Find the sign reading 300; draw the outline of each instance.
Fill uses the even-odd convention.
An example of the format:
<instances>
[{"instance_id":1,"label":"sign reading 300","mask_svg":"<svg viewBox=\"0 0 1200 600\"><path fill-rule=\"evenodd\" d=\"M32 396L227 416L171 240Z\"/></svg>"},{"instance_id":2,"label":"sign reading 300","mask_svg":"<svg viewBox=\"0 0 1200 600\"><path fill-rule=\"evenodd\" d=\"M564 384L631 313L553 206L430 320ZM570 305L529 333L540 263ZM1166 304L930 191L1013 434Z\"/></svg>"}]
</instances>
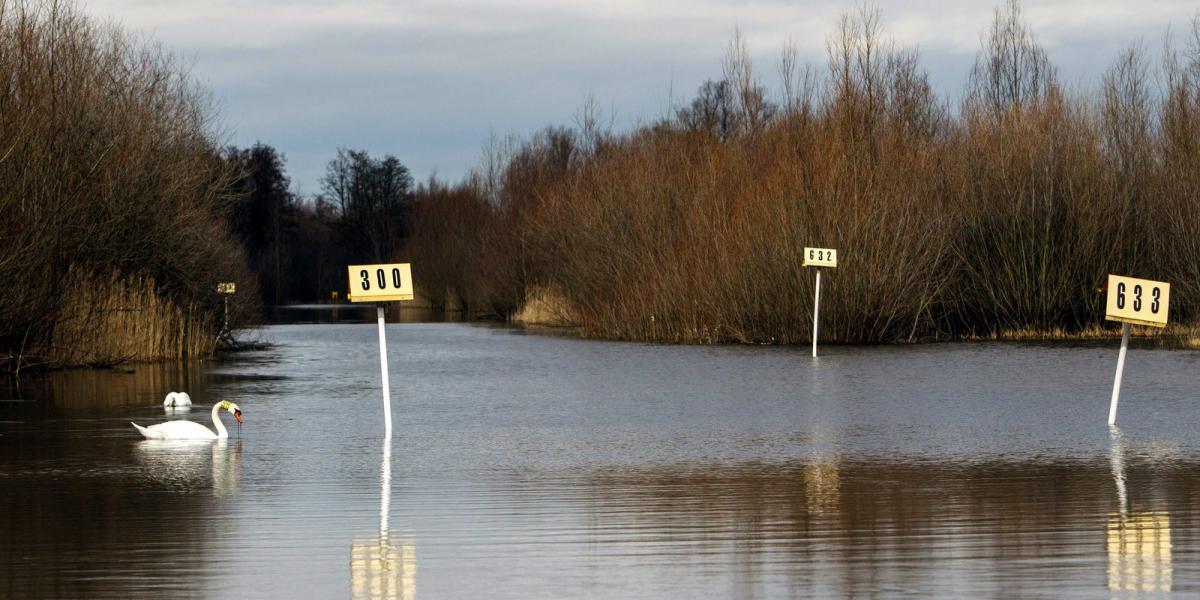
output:
<instances>
[{"instance_id":1,"label":"sign reading 300","mask_svg":"<svg viewBox=\"0 0 1200 600\"><path fill-rule=\"evenodd\" d=\"M348 267L350 297L351 302L375 302L413 300L413 291L410 263L396 263L391 264L353 265Z\"/></svg>"},{"instance_id":2,"label":"sign reading 300","mask_svg":"<svg viewBox=\"0 0 1200 600\"><path fill-rule=\"evenodd\" d=\"M1108 276L1106 312L1105 319L1110 320L1159 327L1166 327L1168 320L1168 309L1170 290L1170 283L1113 275Z\"/></svg>"}]
</instances>

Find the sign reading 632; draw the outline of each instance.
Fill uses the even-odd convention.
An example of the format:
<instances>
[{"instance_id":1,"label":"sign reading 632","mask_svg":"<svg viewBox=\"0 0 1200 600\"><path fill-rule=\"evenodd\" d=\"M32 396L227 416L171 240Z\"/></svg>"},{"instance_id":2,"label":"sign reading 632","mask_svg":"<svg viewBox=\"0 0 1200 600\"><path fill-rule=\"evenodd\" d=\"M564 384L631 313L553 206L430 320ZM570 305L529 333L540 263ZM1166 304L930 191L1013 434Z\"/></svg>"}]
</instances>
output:
<instances>
[{"instance_id":1,"label":"sign reading 632","mask_svg":"<svg viewBox=\"0 0 1200 600\"><path fill-rule=\"evenodd\" d=\"M375 302L413 300L413 287L410 263L395 263L391 264L353 265L348 267L350 298L352 302Z\"/></svg>"},{"instance_id":2,"label":"sign reading 632","mask_svg":"<svg viewBox=\"0 0 1200 600\"><path fill-rule=\"evenodd\" d=\"M817 248L806 247L804 249L803 262L802 266L826 267L837 268L837 249Z\"/></svg>"}]
</instances>

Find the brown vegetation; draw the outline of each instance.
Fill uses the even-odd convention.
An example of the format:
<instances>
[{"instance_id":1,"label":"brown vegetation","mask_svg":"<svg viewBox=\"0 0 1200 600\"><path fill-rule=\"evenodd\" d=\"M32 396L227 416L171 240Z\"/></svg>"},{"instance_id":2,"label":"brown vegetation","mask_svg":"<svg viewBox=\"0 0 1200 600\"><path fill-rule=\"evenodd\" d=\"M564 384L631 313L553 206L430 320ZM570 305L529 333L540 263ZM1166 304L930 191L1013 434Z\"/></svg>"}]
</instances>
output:
<instances>
[{"instance_id":1,"label":"brown vegetation","mask_svg":"<svg viewBox=\"0 0 1200 600\"><path fill-rule=\"evenodd\" d=\"M0 279L6 287L0 309L0 350L7 352L10 369L32 364L91 364L204 354L212 349L221 323L216 281L237 281L242 299L256 296L239 251L226 230L229 172L218 156L210 102L170 55L115 28L96 24L64 4L0 0ZM236 303L235 320L248 309Z\"/></svg>"},{"instance_id":2,"label":"brown vegetation","mask_svg":"<svg viewBox=\"0 0 1200 600\"><path fill-rule=\"evenodd\" d=\"M579 318L574 314L574 309L570 302L566 300L564 296L555 289L543 287L532 287L526 290L526 299L515 313L509 317L513 322L536 326L559 327L572 327L578 325Z\"/></svg>"},{"instance_id":3,"label":"brown vegetation","mask_svg":"<svg viewBox=\"0 0 1200 600\"><path fill-rule=\"evenodd\" d=\"M59 316L48 348L49 353L65 364L80 365L110 365L132 360L152 360L206 356L212 353L219 341L212 329L211 313L197 305L182 305L159 294L153 281L113 275L107 278L81 277L78 285L66 289Z\"/></svg>"},{"instance_id":4,"label":"brown vegetation","mask_svg":"<svg viewBox=\"0 0 1200 600\"><path fill-rule=\"evenodd\" d=\"M1150 76L1146 51L1134 45L1111 64L1095 96L1068 94L1021 17L1017 3L998 9L960 104L952 107L935 95L914 51L895 48L882 34L879 14L865 9L843 19L829 44L826 76L797 67L794 49L785 49L781 66L784 88L779 104L768 101L738 35L731 44L721 81L704 84L695 100L667 119L618 136L605 131L589 107L575 129L548 128L523 144L493 144L477 172L457 187L431 183L417 192L410 254L426 284L511 315L530 290L556 289L566 298L589 336L688 342L800 342L811 332L812 274L799 268L803 246L837 247L841 264L823 286L821 339L857 343L992 335L1015 330L1078 332L1102 322L1105 275L1126 274L1172 281L1172 321L1187 322L1200 312L1200 18L1181 57L1169 43L1160 82Z\"/></svg>"}]
</instances>

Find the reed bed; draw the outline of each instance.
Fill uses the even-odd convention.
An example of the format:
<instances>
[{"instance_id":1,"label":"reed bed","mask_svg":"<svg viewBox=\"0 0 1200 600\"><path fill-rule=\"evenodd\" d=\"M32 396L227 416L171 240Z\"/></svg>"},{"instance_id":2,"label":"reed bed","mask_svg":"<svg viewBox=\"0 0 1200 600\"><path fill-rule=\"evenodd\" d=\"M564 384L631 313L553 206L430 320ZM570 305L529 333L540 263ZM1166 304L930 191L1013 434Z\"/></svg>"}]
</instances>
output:
<instances>
[{"instance_id":1,"label":"reed bed","mask_svg":"<svg viewBox=\"0 0 1200 600\"><path fill-rule=\"evenodd\" d=\"M1096 324L1077 330L1066 330L1061 328L1009 330L968 336L959 338L970 341L1012 341L1119 340L1122 336L1120 323L1106 321L1104 325ZM1131 339L1146 341L1157 347L1195 349L1200 347L1200 325L1192 324L1174 324L1163 328L1133 325L1131 329Z\"/></svg>"},{"instance_id":2,"label":"reed bed","mask_svg":"<svg viewBox=\"0 0 1200 600\"><path fill-rule=\"evenodd\" d=\"M572 306L560 292L550 288L539 287L526 290L526 300L515 313L509 316L512 321L529 325L556 327L572 327L578 325L579 319Z\"/></svg>"},{"instance_id":3,"label":"reed bed","mask_svg":"<svg viewBox=\"0 0 1200 600\"><path fill-rule=\"evenodd\" d=\"M133 361L151 361L209 356L214 350L219 339L214 333L214 313L194 305L183 305L163 297L149 279L129 279L113 274L106 278L90 277L69 292L55 327L47 354L41 358L56 364L106 366Z\"/></svg>"},{"instance_id":4,"label":"reed bed","mask_svg":"<svg viewBox=\"0 0 1200 600\"><path fill-rule=\"evenodd\" d=\"M1168 43L1156 78L1144 47L1132 45L1111 63L1095 91L1066 91L1014 1L997 9L960 103L952 106L935 94L914 50L898 48L886 38L879 12L864 9L842 18L830 39L825 69L798 67L794 51L785 48L781 60L784 88L774 99L759 83L739 35L731 43L721 80L703 85L696 98L666 119L616 135L586 106L576 128L549 128L522 142L493 143L473 176L455 186L432 183L417 193L411 255L450 293L513 315L530 294L555 289L588 336L693 343L797 343L811 336L812 273L799 267L804 246L839 248L839 267L823 277L821 339L826 342L867 343L982 337L1001 331L1083 333L1103 320L1103 286L1108 272L1172 281L1172 321L1194 322L1200 311L1200 108L1200 16L1183 45Z\"/></svg>"}]
</instances>

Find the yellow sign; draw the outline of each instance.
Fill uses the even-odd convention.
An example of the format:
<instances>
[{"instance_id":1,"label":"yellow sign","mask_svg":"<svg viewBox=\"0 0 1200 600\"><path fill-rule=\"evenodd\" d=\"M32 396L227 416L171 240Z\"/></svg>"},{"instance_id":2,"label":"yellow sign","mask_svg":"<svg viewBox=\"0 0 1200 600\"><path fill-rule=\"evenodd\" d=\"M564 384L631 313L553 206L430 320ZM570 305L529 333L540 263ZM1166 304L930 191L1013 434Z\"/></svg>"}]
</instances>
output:
<instances>
[{"instance_id":1,"label":"yellow sign","mask_svg":"<svg viewBox=\"0 0 1200 600\"><path fill-rule=\"evenodd\" d=\"M225 294L230 295L235 294L236 290L236 285L232 282L222 282L218 283L216 289L219 294Z\"/></svg>"},{"instance_id":2,"label":"yellow sign","mask_svg":"<svg viewBox=\"0 0 1200 600\"><path fill-rule=\"evenodd\" d=\"M376 302L413 300L413 285L409 263L354 265L348 267L349 285L350 292L348 296L351 302Z\"/></svg>"},{"instance_id":3,"label":"yellow sign","mask_svg":"<svg viewBox=\"0 0 1200 600\"><path fill-rule=\"evenodd\" d=\"M1108 279L1106 311L1105 318L1109 320L1158 327L1166 327L1168 320L1168 311L1170 288L1170 283L1119 276L1110 274Z\"/></svg>"},{"instance_id":4,"label":"yellow sign","mask_svg":"<svg viewBox=\"0 0 1200 600\"><path fill-rule=\"evenodd\" d=\"M811 266L816 267L826 267L837 268L837 249L815 248L806 247L804 250L804 260L802 266L807 267Z\"/></svg>"}]
</instances>

